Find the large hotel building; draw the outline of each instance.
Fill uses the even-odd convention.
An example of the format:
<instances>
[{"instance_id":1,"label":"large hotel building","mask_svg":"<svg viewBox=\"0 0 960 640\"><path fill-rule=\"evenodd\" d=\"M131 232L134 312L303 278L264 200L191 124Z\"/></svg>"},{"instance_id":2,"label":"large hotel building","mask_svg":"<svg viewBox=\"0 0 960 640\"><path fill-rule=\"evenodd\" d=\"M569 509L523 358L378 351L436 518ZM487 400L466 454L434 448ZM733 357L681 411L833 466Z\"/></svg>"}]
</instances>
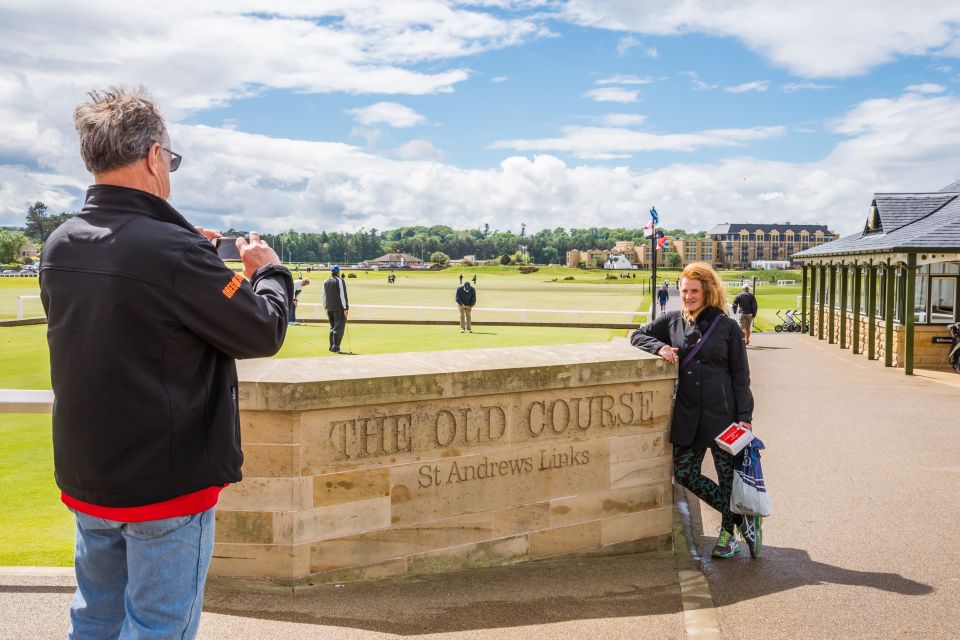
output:
<instances>
[{"instance_id":1,"label":"large hotel building","mask_svg":"<svg viewBox=\"0 0 960 640\"><path fill-rule=\"evenodd\" d=\"M681 255L684 265L698 261L705 261L717 267L741 269L750 268L755 261L772 262L790 261L790 255L838 239L839 235L831 231L824 225L724 223L716 225L707 233L705 238L682 238L675 241L676 250Z\"/></svg>"}]
</instances>

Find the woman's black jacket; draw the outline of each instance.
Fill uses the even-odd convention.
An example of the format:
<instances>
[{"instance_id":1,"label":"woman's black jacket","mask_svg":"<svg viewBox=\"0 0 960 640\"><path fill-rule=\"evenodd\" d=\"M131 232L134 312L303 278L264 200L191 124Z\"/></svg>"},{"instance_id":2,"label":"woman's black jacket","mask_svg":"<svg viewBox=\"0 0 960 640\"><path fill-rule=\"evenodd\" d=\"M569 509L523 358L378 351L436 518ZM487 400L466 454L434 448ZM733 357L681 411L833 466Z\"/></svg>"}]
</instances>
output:
<instances>
[{"instance_id":1,"label":"woman's black jacket","mask_svg":"<svg viewBox=\"0 0 960 640\"><path fill-rule=\"evenodd\" d=\"M750 390L749 369L744 339L736 321L724 315L720 320L714 332L689 364L680 370L671 429L671 443L705 449L713 445L714 438L733 422L745 421L752 424L753 398ZM696 324L688 324L682 317L680 312L668 312L633 332L630 339L633 345L655 355L665 345L679 347L678 362L682 362L688 352L693 348L717 315L722 315L722 311L715 307L709 307L699 314Z\"/></svg>"}]
</instances>

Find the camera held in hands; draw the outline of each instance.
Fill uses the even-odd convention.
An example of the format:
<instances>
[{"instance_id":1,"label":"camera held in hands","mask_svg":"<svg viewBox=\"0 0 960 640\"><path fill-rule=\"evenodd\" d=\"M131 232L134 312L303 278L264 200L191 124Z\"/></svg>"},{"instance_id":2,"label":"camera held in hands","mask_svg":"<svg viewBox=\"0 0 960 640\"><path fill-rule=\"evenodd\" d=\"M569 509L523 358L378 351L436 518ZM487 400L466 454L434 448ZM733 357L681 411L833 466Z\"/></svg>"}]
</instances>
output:
<instances>
[{"instance_id":1,"label":"camera held in hands","mask_svg":"<svg viewBox=\"0 0 960 640\"><path fill-rule=\"evenodd\" d=\"M225 261L240 261L241 259L238 249L236 245L237 237L221 237L219 238L212 238L211 241L216 249L219 257Z\"/></svg>"}]
</instances>

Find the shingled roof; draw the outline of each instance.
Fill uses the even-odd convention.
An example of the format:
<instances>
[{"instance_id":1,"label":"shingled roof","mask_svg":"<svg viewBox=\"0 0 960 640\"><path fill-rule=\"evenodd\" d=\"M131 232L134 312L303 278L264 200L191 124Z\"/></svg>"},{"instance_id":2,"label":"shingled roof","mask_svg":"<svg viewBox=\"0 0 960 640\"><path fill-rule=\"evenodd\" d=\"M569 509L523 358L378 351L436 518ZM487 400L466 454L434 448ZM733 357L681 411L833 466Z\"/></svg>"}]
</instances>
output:
<instances>
[{"instance_id":1,"label":"shingled roof","mask_svg":"<svg viewBox=\"0 0 960 640\"><path fill-rule=\"evenodd\" d=\"M953 252L960 251L960 180L937 192L919 193L876 193L873 200L879 215L879 224L873 230L868 226L861 232L793 254L794 258L802 258L924 250Z\"/></svg>"},{"instance_id":2,"label":"shingled roof","mask_svg":"<svg viewBox=\"0 0 960 640\"><path fill-rule=\"evenodd\" d=\"M819 230L826 235L833 235L826 225L794 224L732 223L724 223L716 225L707 232L707 235L716 235L737 234L742 230L748 231L751 235L761 229L765 234L775 230L780 233L784 233L788 230L792 230L796 235L805 230L812 234Z\"/></svg>"}]
</instances>

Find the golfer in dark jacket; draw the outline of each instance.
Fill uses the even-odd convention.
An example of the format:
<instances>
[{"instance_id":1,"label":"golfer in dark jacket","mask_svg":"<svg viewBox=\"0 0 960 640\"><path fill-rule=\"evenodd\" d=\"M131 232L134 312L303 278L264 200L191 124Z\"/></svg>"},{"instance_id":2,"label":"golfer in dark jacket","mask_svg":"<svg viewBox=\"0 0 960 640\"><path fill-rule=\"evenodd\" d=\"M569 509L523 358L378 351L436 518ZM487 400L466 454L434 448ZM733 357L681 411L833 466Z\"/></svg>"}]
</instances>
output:
<instances>
[{"instance_id":1,"label":"golfer in dark jacket","mask_svg":"<svg viewBox=\"0 0 960 640\"><path fill-rule=\"evenodd\" d=\"M750 390L749 369L743 338L735 321L726 316L725 289L716 272L706 263L692 263L685 268L681 277L682 310L667 313L635 331L631 337L631 344L650 353L657 354L670 362L682 362L716 322L712 333L703 343L690 362L681 366L674 404L670 440L673 444L674 472L676 481L722 514L722 530L713 552L714 557L731 557L740 550L733 531L736 524L748 544L752 557L758 555L762 541L761 518L733 514L730 509L734 457L716 446L715 438L734 422L752 429L753 398ZM700 473L707 449L711 450L720 485Z\"/></svg>"},{"instance_id":2,"label":"golfer in dark jacket","mask_svg":"<svg viewBox=\"0 0 960 640\"><path fill-rule=\"evenodd\" d=\"M455 299L458 305L460 312L460 321L461 333L467 332L472 333L471 316L472 308L476 303L476 290L471 285L469 280L457 288Z\"/></svg>"},{"instance_id":3,"label":"golfer in dark jacket","mask_svg":"<svg viewBox=\"0 0 960 640\"><path fill-rule=\"evenodd\" d=\"M335 353L340 352L340 345L344 335L349 308L346 286L345 282L340 276L340 265L333 265L331 269L331 275L324 283L322 293L322 303L327 312L330 327L329 350Z\"/></svg>"},{"instance_id":4,"label":"golfer in dark jacket","mask_svg":"<svg viewBox=\"0 0 960 640\"><path fill-rule=\"evenodd\" d=\"M749 345L751 333L752 323L758 311L758 303L755 296L749 292L749 285L744 285L742 292L735 297L732 306L733 313L740 312L740 317L739 324L745 340L745 344Z\"/></svg>"},{"instance_id":5,"label":"golfer in dark jacket","mask_svg":"<svg viewBox=\"0 0 960 640\"><path fill-rule=\"evenodd\" d=\"M46 313L54 405L52 422L55 477L63 501L76 515L75 567L77 586L70 613L69 638L194 638L199 620L206 576L213 548L214 508L222 488L241 479L240 423L235 359L273 355L283 344L293 284L274 252L254 233L236 242L247 279L225 266L210 240L220 234L194 228L168 202L171 174L180 164L158 110L144 90L91 93L91 102L77 107L74 117L83 159L97 183L88 189L82 211L55 230L44 245L40 274L41 299Z\"/></svg>"}]
</instances>

